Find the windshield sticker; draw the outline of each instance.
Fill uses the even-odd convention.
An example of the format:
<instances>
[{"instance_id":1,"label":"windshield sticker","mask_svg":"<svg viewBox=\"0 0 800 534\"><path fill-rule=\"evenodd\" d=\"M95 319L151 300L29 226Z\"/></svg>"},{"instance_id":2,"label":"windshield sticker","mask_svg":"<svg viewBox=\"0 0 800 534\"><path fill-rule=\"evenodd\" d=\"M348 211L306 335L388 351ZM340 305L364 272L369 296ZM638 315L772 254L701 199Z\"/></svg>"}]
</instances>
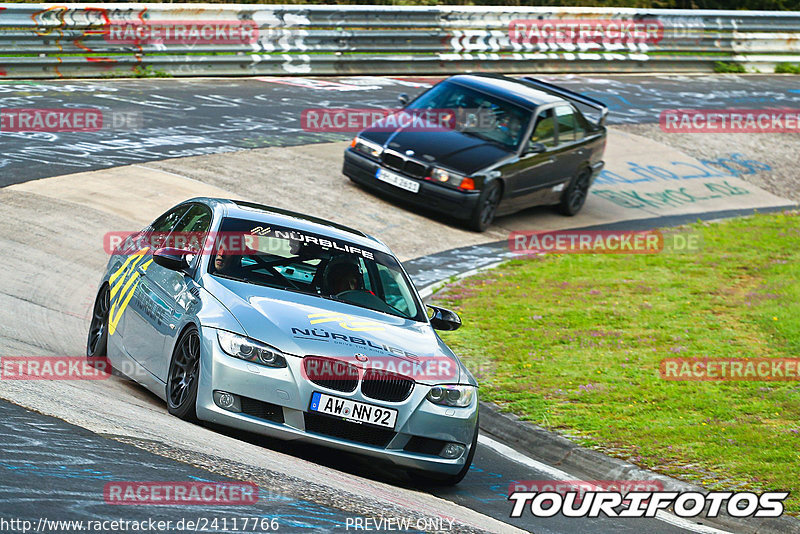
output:
<instances>
[{"instance_id":1,"label":"windshield sticker","mask_svg":"<svg viewBox=\"0 0 800 534\"><path fill-rule=\"evenodd\" d=\"M280 239L284 239L295 242L309 244L314 244L326 249L332 249L349 253L360 256L366 259L374 260L374 256L372 252L368 250L364 250L348 244L341 244L333 239L314 236L295 231L274 230L270 227L264 227L258 226L250 230L250 234L261 237L272 237Z\"/></svg>"}]
</instances>

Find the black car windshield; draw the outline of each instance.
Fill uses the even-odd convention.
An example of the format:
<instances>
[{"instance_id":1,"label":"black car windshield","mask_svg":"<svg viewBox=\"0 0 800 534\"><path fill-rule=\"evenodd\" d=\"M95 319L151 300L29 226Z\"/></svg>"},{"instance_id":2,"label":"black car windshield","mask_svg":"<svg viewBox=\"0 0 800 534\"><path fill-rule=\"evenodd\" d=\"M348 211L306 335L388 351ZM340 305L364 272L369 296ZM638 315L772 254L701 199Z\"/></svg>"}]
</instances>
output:
<instances>
[{"instance_id":1,"label":"black car windshield","mask_svg":"<svg viewBox=\"0 0 800 534\"><path fill-rule=\"evenodd\" d=\"M531 115L529 111L497 97L453 83L445 81L437 85L412 102L406 109L435 110L452 110L456 113L455 128L460 131L500 145L508 149L516 150L522 141Z\"/></svg>"},{"instance_id":2,"label":"black car windshield","mask_svg":"<svg viewBox=\"0 0 800 534\"><path fill-rule=\"evenodd\" d=\"M334 238L239 218L224 218L216 236L208 272L213 275L245 282L326 298L417 321L425 321L423 309L414 295L414 290L398 262L392 255Z\"/></svg>"}]
</instances>

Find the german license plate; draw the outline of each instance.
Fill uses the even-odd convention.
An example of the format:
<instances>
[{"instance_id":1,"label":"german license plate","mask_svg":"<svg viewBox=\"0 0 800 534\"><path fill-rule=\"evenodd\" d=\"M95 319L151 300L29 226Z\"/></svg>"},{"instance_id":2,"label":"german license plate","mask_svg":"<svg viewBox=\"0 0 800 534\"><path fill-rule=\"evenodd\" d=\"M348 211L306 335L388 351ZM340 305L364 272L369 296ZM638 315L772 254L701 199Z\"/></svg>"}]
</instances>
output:
<instances>
[{"instance_id":1,"label":"german license plate","mask_svg":"<svg viewBox=\"0 0 800 534\"><path fill-rule=\"evenodd\" d=\"M344 418L348 420L394 429L397 418L397 410L333 396L318 392L314 392L311 399L310 410L316 412Z\"/></svg>"},{"instance_id":2,"label":"german license plate","mask_svg":"<svg viewBox=\"0 0 800 534\"><path fill-rule=\"evenodd\" d=\"M380 168L376 171L376 178L384 182L405 190L415 193L419 192L420 183L416 181L409 179L387 170Z\"/></svg>"}]
</instances>

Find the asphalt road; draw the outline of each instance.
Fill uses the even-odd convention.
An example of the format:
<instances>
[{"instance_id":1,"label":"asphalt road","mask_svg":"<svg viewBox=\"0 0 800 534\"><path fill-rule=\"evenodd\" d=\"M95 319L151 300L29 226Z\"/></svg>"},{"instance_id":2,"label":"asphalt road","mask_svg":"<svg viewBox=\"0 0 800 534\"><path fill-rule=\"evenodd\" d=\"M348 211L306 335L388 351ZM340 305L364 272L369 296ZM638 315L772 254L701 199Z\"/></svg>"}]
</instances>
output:
<instances>
[{"instance_id":1,"label":"asphalt road","mask_svg":"<svg viewBox=\"0 0 800 534\"><path fill-rule=\"evenodd\" d=\"M312 446L283 443L227 430L188 426L167 415L164 405L138 387L115 377L100 384L0 384L0 396L74 422L77 426L0 401L0 518L21 517L38 519L46 513L58 519L177 517L182 511L159 507L122 507L103 504L101 489L106 480L256 480L268 498L243 514L286 519L284 531L342 531L347 517L375 514L434 513L469 516L470 525L458 530L511 531L512 525L531 532L685 532L683 528L658 520L602 520L509 518L508 486L515 480L549 480L549 473L496 451L483 438L470 473L458 487L449 489L420 488L405 476L364 459ZM303 132L299 117L309 107L391 107L400 92L416 93L428 83L422 80L348 78L323 83L299 79L50 81L39 83L0 83L0 108L100 108L112 118L127 117L133 122L93 133L0 133L0 186L68 173L183 156L346 139L350 135ZM105 258L85 245L116 225L135 227L130 221L63 201L0 189L0 242L9 253L0 258L0 271L6 273L0 291L0 354L80 355L88 321L85 314ZM789 78L776 76L738 77L622 76L598 78L558 77L559 83L604 97L612 109L611 122L655 122L661 110L677 107L762 107L797 106L800 94ZM443 277L440 258L409 262L420 286ZM451 254L444 261L486 260L495 250L490 246ZM225 512L230 517L234 510L202 510L203 516ZM478 514L504 522L483 521ZM314 481L327 486L316 492ZM423 220L427 232L435 223Z\"/></svg>"},{"instance_id":2,"label":"asphalt road","mask_svg":"<svg viewBox=\"0 0 800 534\"><path fill-rule=\"evenodd\" d=\"M241 525L245 519L276 520L283 530L301 530L319 532L341 531L351 515L333 508L260 488L258 502L254 504L223 504L196 506L162 504L142 505L112 505L104 502L104 487L107 483L125 481L162 481L237 482L188 464L168 459L134 446L103 437L59 419L38 414L7 402L0 402L0 435L2 456L0 466L0 517L41 524L44 532L59 532L69 530L63 522L113 521L123 519L129 521L171 521L176 527L175 532L195 532L194 528L176 528L179 522L217 521L217 528L210 527L208 532L224 532L223 521L227 520L230 527L235 517Z\"/></svg>"},{"instance_id":3,"label":"asphalt road","mask_svg":"<svg viewBox=\"0 0 800 534\"><path fill-rule=\"evenodd\" d=\"M350 77L321 80L296 78L203 79L59 80L36 82L0 81L0 109L99 109L103 114L103 130L91 132L12 132L7 123L0 135L0 186L51 176L147 161L275 146L288 146L349 139L350 133L304 131L301 116L302 111L313 108L393 108L400 93L416 95L436 79ZM573 76L543 77L606 102L610 109L609 124L657 122L660 111L677 108L744 108L799 107L800 93L792 76L693 76L663 75L659 76Z\"/></svg>"},{"instance_id":4,"label":"asphalt road","mask_svg":"<svg viewBox=\"0 0 800 534\"><path fill-rule=\"evenodd\" d=\"M0 518L29 521L36 526L42 518L50 528L44 532L66 531L66 526L57 527L59 521L172 521L176 532L193 532L197 529L177 528L178 521L208 521L208 532L248 532L252 530L230 528L235 518L242 524L245 518L276 519L282 532L342 532L352 528L356 517L366 517L336 508L333 502L322 502L317 498L302 498L296 491L280 492L273 488L274 479L264 475L259 486L259 502L254 505L112 505L104 502L103 490L105 483L128 481L172 481L233 482L237 480L235 467L227 467L229 478L192 465L197 460L187 454L179 461L149 452L147 448L160 449L145 441L132 440L137 446L94 433L56 418L41 415L4 401L0 403L0 453ZM540 520L528 514L519 519L509 519L508 487L511 483L522 480L551 480L548 474L512 460L481 443L469 474L457 487L429 491L434 495L529 531L539 533L587 532L607 533L634 533L646 531L656 534L680 533L687 530L656 520L640 519L575 519L558 516ZM356 476L379 481L412 490L427 491L402 473L354 455L337 453L317 446L278 442L256 435L216 428L214 430L244 441L317 463ZM404 532L428 531L413 528ZM223 528L226 519L229 529Z\"/></svg>"}]
</instances>

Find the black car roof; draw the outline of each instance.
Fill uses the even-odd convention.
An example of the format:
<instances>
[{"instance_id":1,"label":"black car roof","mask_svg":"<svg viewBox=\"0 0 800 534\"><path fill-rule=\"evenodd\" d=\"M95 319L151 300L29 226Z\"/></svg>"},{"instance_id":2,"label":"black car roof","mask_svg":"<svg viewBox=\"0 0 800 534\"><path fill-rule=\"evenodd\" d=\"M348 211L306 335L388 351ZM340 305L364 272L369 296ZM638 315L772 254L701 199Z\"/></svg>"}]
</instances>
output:
<instances>
[{"instance_id":1,"label":"black car roof","mask_svg":"<svg viewBox=\"0 0 800 534\"><path fill-rule=\"evenodd\" d=\"M546 92L536 89L519 80L501 75L485 74L454 75L446 80L455 82L461 85L504 98L510 102L529 109L533 109L539 105L565 101L564 99Z\"/></svg>"}]
</instances>

